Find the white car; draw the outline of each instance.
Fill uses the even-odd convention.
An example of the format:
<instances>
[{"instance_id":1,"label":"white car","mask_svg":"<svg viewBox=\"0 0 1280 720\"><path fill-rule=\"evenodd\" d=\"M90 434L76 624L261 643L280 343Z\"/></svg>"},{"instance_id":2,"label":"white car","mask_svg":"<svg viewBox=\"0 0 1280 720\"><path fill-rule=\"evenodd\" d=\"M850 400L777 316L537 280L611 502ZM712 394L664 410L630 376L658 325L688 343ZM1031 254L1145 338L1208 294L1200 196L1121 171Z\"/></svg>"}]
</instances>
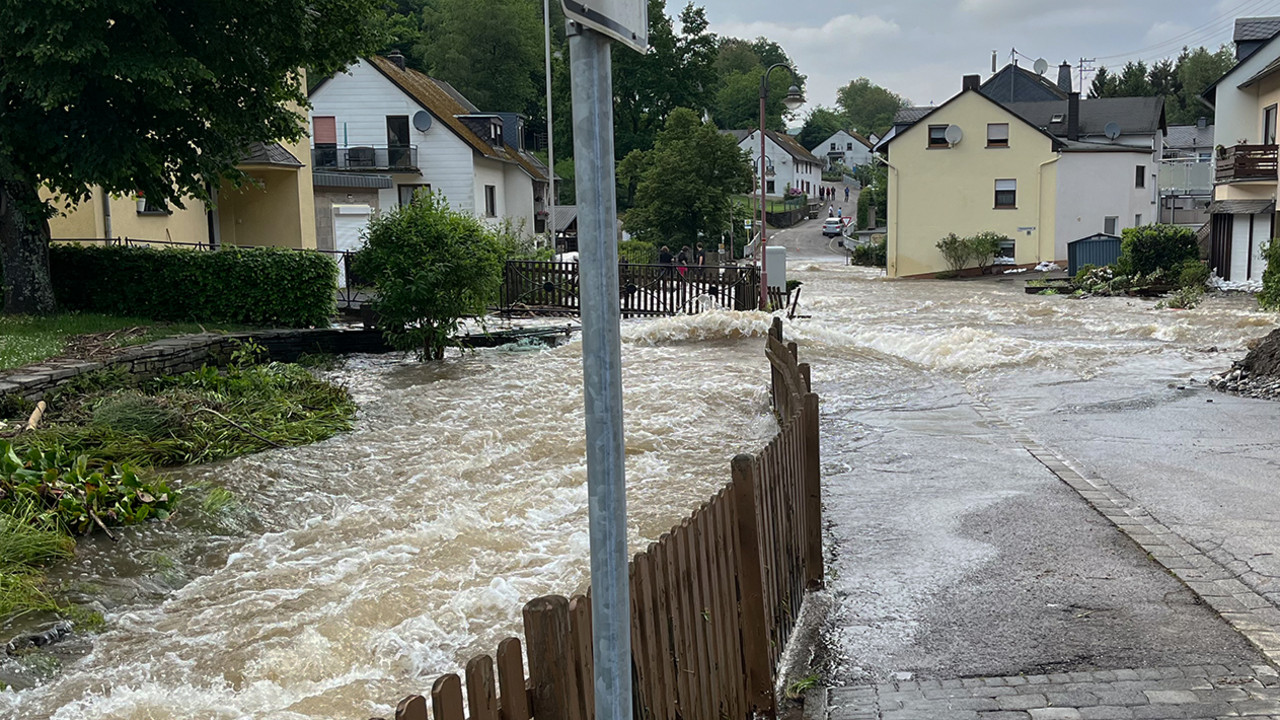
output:
<instances>
[{"instance_id":1,"label":"white car","mask_svg":"<svg viewBox=\"0 0 1280 720\"><path fill-rule=\"evenodd\" d=\"M837 237L843 235L842 230L844 226L844 221L840 218L830 217L825 220L823 224L822 230L824 237Z\"/></svg>"}]
</instances>

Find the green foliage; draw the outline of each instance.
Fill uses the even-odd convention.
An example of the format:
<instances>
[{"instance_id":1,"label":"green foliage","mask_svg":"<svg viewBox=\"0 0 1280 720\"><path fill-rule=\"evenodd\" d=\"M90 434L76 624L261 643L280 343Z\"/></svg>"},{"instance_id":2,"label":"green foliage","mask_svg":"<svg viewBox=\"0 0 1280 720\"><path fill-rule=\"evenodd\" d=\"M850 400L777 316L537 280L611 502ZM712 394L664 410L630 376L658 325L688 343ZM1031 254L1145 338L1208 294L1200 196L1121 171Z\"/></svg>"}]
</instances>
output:
<instances>
[{"instance_id":1,"label":"green foliage","mask_svg":"<svg viewBox=\"0 0 1280 720\"><path fill-rule=\"evenodd\" d=\"M806 149L814 147L841 130L847 130L850 124L847 118L841 113L834 109L818 106L810 112L796 140ZM822 151L817 153L821 157Z\"/></svg>"},{"instance_id":2,"label":"green foliage","mask_svg":"<svg viewBox=\"0 0 1280 720\"><path fill-rule=\"evenodd\" d=\"M681 108L671 113L652 150L632 152L619 167L619 177L636 187L634 207L627 213L627 228L640 239L656 244L693 246L699 240L699 234L708 239L719 238L729 223L731 196L748 191L752 188L752 173L750 164L732 136L722 134L711 123L703 123L692 110Z\"/></svg>"},{"instance_id":3,"label":"green foliage","mask_svg":"<svg viewBox=\"0 0 1280 720\"><path fill-rule=\"evenodd\" d=\"M941 253L951 273L957 273L967 266L970 256L970 248L963 238L954 233L950 233L937 242L935 246Z\"/></svg>"},{"instance_id":4,"label":"green foliage","mask_svg":"<svg viewBox=\"0 0 1280 720\"><path fill-rule=\"evenodd\" d=\"M870 207L876 207L876 225L884 222L887 217L887 206L888 174L887 166L874 162L860 167L855 170L854 177L860 182L862 189L858 195L857 216L857 223L859 228L870 228Z\"/></svg>"},{"instance_id":5,"label":"green foliage","mask_svg":"<svg viewBox=\"0 0 1280 720\"><path fill-rule=\"evenodd\" d=\"M620 260L632 264L656 264L658 259L658 248L653 243L637 240L630 240L619 243L619 252Z\"/></svg>"},{"instance_id":6,"label":"green foliage","mask_svg":"<svg viewBox=\"0 0 1280 720\"><path fill-rule=\"evenodd\" d=\"M972 265L984 270L990 266L994 257L1007 237L1000 232L984 231L971 236L961 237L952 232L936 243L936 247L942 254L951 272L956 273Z\"/></svg>"},{"instance_id":7,"label":"green foliage","mask_svg":"<svg viewBox=\"0 0 1280 720\"><path fill-rule=\"evenodd\" d=\"M780 45L763 37L751 41L728 37L719 39L712 69L716 75L714 101L711 112L714 121L722 129L759 128L759 102L761 77L768 67L780 63L794 69L794 64ZM783 101L793 84L804 90L806 77L779 69L770 74L765 110L767 129L785 131L787 121L795 115L787 110ZM701 106L689 104L684 106L696 108Z\"/></svg>"},{"instance_id":8,"label":"green foliage","mask_svg":"<svg viewBox=\"0 0 1280 720\"><path fill-rule=\"evenodd\" d=\"M421 33L411 53L422 58L429 73L454 85L476 106L486 111L524 111L537 106L539 97L543 92L543 25L540 5L523 0L437 0L426 5L419 15Z\"/></svg>"},{"instance_id":9,"label":"green foliage","mask_svg":"<svg viewBox=\"0 0 1280 720\"><path fill-rule=\"evenodd\" d=\"M87 455L74 456L61 450L44 451L32 448L20 455L9 441L0 440L0 512L12 516L14 509L34 503L39 510L41 519L70 534L87 535L96 525L119 526L135 524L151 518L166 520L178 495L161 480L143 480L131 466L106 463L93 468Z\"/></svg>"},{"instance_id":10,"label":"green foliage","mask_svg":"<svg viewBox=\"0 0 1280 720\"><path fill-rule=\"evenodd\" d=\"M806 692L818 686L819 680L818 675L810 675L797 680L787 686L785 694L788 699L795 700L802 698Z\"/></svg>"},{"instance_id":11,"label":"green foliage","mask_svg":"<svg viewBox=\"0 0 1280 720\"><path fill-rule=\"evenodd\" d=\"M1225 74L1235 63L1234 52L1226 45L1213 52L1203 47L1192 49L1184 47L1176 59L1165 58L1148 66L1141 61L1127 63L1117 75L1103 66L1097 70L1089 91L1089 97L1164 96L1167 120L1170 125L1194 124L1200 116L1205 116L1213 123L1213 112L1197 100L1207 87Z\"/></svg>"},{"instance_id":12,"label":"green foliage","mask_svg":"<svg viewBox=\"0 0 1280 720\"><path fill-rule=\"evenodd\" d=\"M1210 271L1207 265L1198 259L1185 261L1179 273L1178 280L1178 284L1180 288L1196 288L1203 290L1208 282L1210 275Z\"/></svg>"},{"instance_id":13,"label":"green foliage","mask_svg":"<svg viewBox=\"0 0 1280 720\"><path fill-rule=\"evenodd\" d=\"M160 338L217 329L242 329L239 325L221 323L205 326L192 323L160 323L142 318L73 312L42 316L0 316L0 370L16 367L44 360L63 353L69 341L76 336L92 334L109 334L104 343L108 347L121 347L149 342Z\"/></svg>"},{"instance_id":14,"label":"green foliage","mask_svg":"<svg viewBox=\"0 0 1280 720\"><path fill-rule=\"evenodd\" d=\"M1180 287L1167 298L1159 303L1156 307L1176 309L1193 309L1199 305L1203 299L1205 292L1203 285L1190 285Z\"/></svg>"},{"instance_id":15,"label":"green foliage","mask_svg":"<svg viewBox=\"0 0 1280 720\"><path fill-rule=\"evenodd\" d=\"M140 316L154 319L294 327L327 326L336 310L337 265L323 254L282 249L225 249L213 252L114 246L110 247L57 244L50 248L51 266L57 301L66 309L110 314Z\"/></svg>"},{"instance_id":16,"label":"green foliage","mask_svg":"<svg viewBox=\"0 0 1280 720\"><path fill-rule=\"evenodd\" d=\"M1273 239L1267 243L1263 251L1267 264L1263 274L1262 289L1258 294L1259 305L1264 309L1273 311L1280 310L1280 243Z\"/></svg>"},{"instance_id":17,"label":"green foliage","mask_svg":"<svg viewBox=\"0 0 1280 720\"><path fill-rule=\"evenodd\" d=\"M1153 224L1139 227L1127 228L1122 231L1121 255L1116 264L1116 273L1122 275L1148 275L1160 270L1180 272L1185 262L1199 260L1199 247L1195 231L1188 228L1172 225Z\"/></svg>"},{"instance_id":18,"label":"green foliage","mask_svg":"<svg viewBox=\"0 0 1280 720\"><path fill-rule=\"evenodd\" d=\"M901 109L910 105L906 99L884 88L873 83L865 77L859 77L837 91L837 106L852 127L865 135L871 133L882 136L892 127L894 115Z\"/></svg>"},{"instance_id":19,"label":"green foliage","mask_svg":"<svg viewBox=\"0 0 1280 720\"><path fill-rule=\"evenodd\" d=\"M877 235L872 237L872 242L855 246L852 250L852 263L856 265L878 267L885 267L887 262L887 238L881 235Z\"/></svg>"},{"instance_id":20,"label":"green foliage","mask_svg":"<svg viewBox=\"0 0 1280 720\"><path fill-rule=\"evenodd\" d=\"M1093 273L1098 270L1098 266L1091 264L1086 264L1080 268L1074 277L1073 280L1076 285L1081 286L1085 285Z\"/></svg>"},{"instance_id":21,"label":"green foliage","mask_svg":"<svg viewBox=\"0 0 1280 720\"><path fill-rule=\"evenodd\" d=\"M160 399L138 393L123 393L105 399L92 411L91 424L125 434L150 439L160 439L180 432L184 423L183 413Z\"/></svg>"},{"instance_id":22,"label":"green foliage","mask_svg":"<svg viewBox=\"0 0 1280 720\"><path fill-rule=\"evenodd\" d=\"M373 283L377 297L371 304L383 323L384 334L393 346L403 350L415 350L426 359L441 359L464 317L483 315L496 298L501 283L505 249L501 239L470 214L451 211L440 194L428 194L415 203L377 217L368 226L366 247L355 256L355 271Z\"/></svg>"}]
</instances>

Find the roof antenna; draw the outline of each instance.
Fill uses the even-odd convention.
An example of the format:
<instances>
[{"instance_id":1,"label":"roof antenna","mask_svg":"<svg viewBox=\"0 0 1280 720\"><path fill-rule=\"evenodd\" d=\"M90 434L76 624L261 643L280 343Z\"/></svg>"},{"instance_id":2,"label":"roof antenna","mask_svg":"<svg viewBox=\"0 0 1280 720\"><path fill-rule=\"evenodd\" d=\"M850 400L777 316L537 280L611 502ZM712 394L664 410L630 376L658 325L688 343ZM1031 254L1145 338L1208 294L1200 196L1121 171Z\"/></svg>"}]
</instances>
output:
<instances>
[{"instance_id":1,"label":"roof antenna","mask_svg":"<svg viewBox=\"0 0 1280 720\"><path fill-rule=\"evenodd\" d=\"M993 74L997 72L997 58L998 52L995 50L992 51L991 66L991 71Z\"/></svg>"}]
</instances>

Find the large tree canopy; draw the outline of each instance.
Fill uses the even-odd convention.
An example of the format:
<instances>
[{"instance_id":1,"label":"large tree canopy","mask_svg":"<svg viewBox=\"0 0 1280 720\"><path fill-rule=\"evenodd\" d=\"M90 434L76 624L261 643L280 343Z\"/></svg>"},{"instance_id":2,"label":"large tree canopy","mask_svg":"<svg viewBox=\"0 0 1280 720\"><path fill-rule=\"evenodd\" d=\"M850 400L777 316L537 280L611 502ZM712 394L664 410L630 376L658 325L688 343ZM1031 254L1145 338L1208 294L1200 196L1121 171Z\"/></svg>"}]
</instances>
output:
<instances>
[{"instance_id":1,"label":"large tree canopy","mask_svg":"<svg viewBox=\"0 0 1280 720\"><path fill-rule=\"evenodd\" d=\"M818 106L811 111L796 140L804 147L809 150L841 130L847 130L851 127L848 119L842 114L835 110L826 107ZM823 155L820 151L817 155Z\"/></svg>"},{"instance_id":2,"label":"large tree canopy","mask_svg":"<svg viewBox=\"0 0 1280 720\"><path fill-rule=\"evenodd\" d=\"M875 134L883 136L892 125L895 114L909 104L906 99L874 83L864 77L860 77L840 89L837 94L837 105L852 127L864 135Z\"/></svg>"},{"instance_id":3,"label":"large tree canopy","mask_svg":"<svg viewBox=\"0 0 1280 720\"><path fill-rule=\"evenodd\" d=\"M151 200L183 207L185 197L207 198L208 185L241 177L234 168L251 142L299 139L306 132L297 110L306 103L306 89L298 70L305 67L322 74L332 73L380 43L381 19L378 0L221 0L212 3L183 0L102 0L74 3L0 0L0 166L0 259L3 263L5 312L47 313L55 309L47 266L48 219L56 210L39 198L41 184L71 201L84 200L97 185L109 193L143 192Z\"/></svg>"},{"instance_id":4,"label":"large tree canopy","mask_svg":"<svg viewBox=\"0 0 1280 720\"><path fill-rule=\"evenodd\" d=\"M539 98L543 95L544 35L541 7L527 0L436 0L423 10L423 35L416 53L424 57L433 76L451 82L481 110L523 112L540 107Z\"/></svg>"},{"instance_id":5,"label":"large tree canopy","mask_svg":"<svg viewBox=\"0 0 1280 720\"><path fill-rule=\"evenodd\" d=\"M1117 75L1105 67L1098 68L1089 90L1089 97L1161 96L1165 98L1166 117L1170 125L1194 124L1200 116L1206 116L1212 123L1213 111L1198 100L1199 95L1211 84L1227 72L1235 63L1234 54L1229 47L1224 46L1213 52L1203 47L1184 48L1176 59L1163 59L1149 66L1140 61L1126 63Z\"/></svg>"},{"instance_id":6,"label":"large tree canopy","mask_svg":"<svg viewBox=\"0 0 1280 720\"><path fill-rule=\"evenodd\" d=\"M661 245L692 245L700 234L714 242L728 227L731 195L750 191L753 181L752 170L747 155L739 149L733 137L722 133L712 124L702 122L694 111L680 107L671 112L662 131L658 134L652 150L637 150L628 155L619 168L620 179L635 186L635 204L626 214L625 227L641 239Z\"/></svg>"},{"instance_id":7,"label":"large tree canopy","mask_svg":"<svg viewBox=\"0 0 1280 720\"><path fill-rule=\"evenodd\" d=\"M719 127L726 129L756 128L759 124L760 79L766 68L780 62L795 70L794 65L780 45L760 36L752 41L735 38L721 38L718 42L713 66L716 84L711 111L712 117ZM771 73L766 104L766 127L783 132L786 128L786 120L792 116L785 108L783 101L793 83L803 91L806 78L802 75L793 76L781 70Z\"/></svg>"}]
</instances>

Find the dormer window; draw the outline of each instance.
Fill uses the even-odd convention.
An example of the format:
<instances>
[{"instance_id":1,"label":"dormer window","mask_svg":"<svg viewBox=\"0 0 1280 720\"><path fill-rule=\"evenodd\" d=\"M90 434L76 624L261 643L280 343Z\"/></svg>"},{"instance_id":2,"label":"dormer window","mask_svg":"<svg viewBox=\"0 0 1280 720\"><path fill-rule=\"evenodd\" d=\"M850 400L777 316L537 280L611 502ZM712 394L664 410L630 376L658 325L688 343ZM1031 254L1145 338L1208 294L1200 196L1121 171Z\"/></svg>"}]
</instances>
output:
<instances>
[{"instance_id":1,"label":"dormer window","mask_svg":"<svg viewBox=\"0 0 1280 720\"><path fill-rule=\"evenodd\" d=\"M493 145L500 146L504 144L503 133L503 127L500 121L491 122L490 129L490 140Z\"/></svg>"},{"instance_id":2,"label":"dormer window","mask_svg":"<svg viewBox=\"0 0 1280 720\"><path fill-rule=\"evenodd\" d=\"M1065 114L1058 113L1051 116L1050 124L1062 124L1065 120Z\"/></svg>"}]
</instances>

